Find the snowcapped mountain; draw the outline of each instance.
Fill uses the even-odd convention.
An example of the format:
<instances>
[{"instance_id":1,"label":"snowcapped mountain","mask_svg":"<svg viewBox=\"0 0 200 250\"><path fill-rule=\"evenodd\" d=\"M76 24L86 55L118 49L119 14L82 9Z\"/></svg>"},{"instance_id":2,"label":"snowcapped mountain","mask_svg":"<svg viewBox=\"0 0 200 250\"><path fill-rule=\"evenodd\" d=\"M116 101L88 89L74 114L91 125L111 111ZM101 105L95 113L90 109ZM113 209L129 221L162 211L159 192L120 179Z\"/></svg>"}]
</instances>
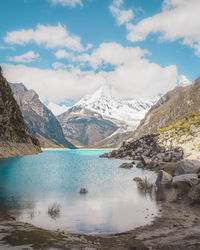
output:
<instances>
[{"instance_id":1,"label":"snowcapped mountain","mask_svg":"<svg viewBox=\"0 0 200 250\"><path fill-rule=\"evenodd\" d=\"M144 117L147 112L160 98L160 96L157 96L151 99L147 99L143 98L139 99L123 100L116 98L112 96L109 89L104 87L100 87L93 95L88 95L83 98L77 103L73 106L77 106L91 110L100 114L105 118L110 119L114 119L126 124L131 128L136 127L139 123Z\"/></svg>"}]
</instances>

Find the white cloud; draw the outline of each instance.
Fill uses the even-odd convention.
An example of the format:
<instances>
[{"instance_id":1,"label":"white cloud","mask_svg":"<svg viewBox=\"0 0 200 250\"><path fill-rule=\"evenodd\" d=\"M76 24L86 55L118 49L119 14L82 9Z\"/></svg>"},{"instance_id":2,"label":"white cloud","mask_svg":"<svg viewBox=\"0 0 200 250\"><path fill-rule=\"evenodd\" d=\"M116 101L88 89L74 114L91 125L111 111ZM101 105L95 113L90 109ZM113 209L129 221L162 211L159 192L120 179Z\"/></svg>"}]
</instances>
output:
<instances>
[{"instance_id":1,"label":"white cloud","mask_svg":"<svg viewBox=\"0 0 200 250\"><path fill-rule=\"evenodd\" d=\"M147 36L151 33L157 33L162 41L172 41L181 40L182 43L191 47L195 49L196 55L200 55L200 34L199 30L200 24L200 17L199 13L200 5L200 0L164 0L161 12L151 17L144 19L135 25L127 24L128 35L127 36L128 40L135 42L145 40Z\"/></svg>"},{"instance_id":2,"label":"white cloud","mask_svg":"<svg viewBox=\"0 0 200 250\"><path fill-rule=\"evenodd\" d=\"M55 5L58 4L63 5L61 6L66 6L73 7L73 8L77 6L75 5L78 5L82 7L83 5L82 0L50 0L51 4Z\"/></svg>"},{"instance_id":3,"label":"white cloud","mask_svg":"<svg viewBox=\"0 0 200 250\"><path fill-rule=\"evenodd\" d=\"M127 10L122 10L121 7L122 3L123 5L123 0L114 0L110 6L109 7L111 13L115 18L117 22L118 25L120 25L130 22L133 18L134 17L133 12L131 9Z\"/></svg>"},{"instance_id":4,"label":"white cloud","mask_svg":"<svg viewBox=\"0 0 200 250\"><path fill-rule=\"evenodd\" d=\"M76 68L70 70L62 69L41 69L34 67L30 67L23 65L19 65L3 64L4 75L5 75L9 82L23 82L28 89L32 89L36 91L39 95L42 101L57 103L65 102L70 99L78 100L84 95L88 93L92 93L94 91L100 86L105 83L105 79L101 75L97 75L91 71L83 72Z\"/></svg>"},{"instance_id":5,"label":"white cloud","mask_svg":"<svg viewBox=\"0 0 200 250\"><path fill-rule=\"evenodd\" d=\"M75 68L74 67L72 64L66 64L59 62L58 63L57 61L52 64L53 69L57 70L61 69L59 70L66 70L70 71Z\"/></svg>"},{"instance_id":6,"label":"white cloud","mask_svg":"<svg viewBox=\"0 0 200 250\"><path fill-rule=\"evenodd\" d=\"M48 109L50 109L52 111L55 116L57 116L65 112L70 108L68 107L67 106L63 104L64 105L59 105L51 102L47 105Z\"/></svg>"},{"instance_id":7,"label":"white cloud","mask_svg":"<svg viewBox=\"0 0 200 250\"><path fill-rule=\"evenodd\" d=\"M34 61L39 58L40 54L39 56L39 53L35 53L34 51L30 51L26 53L21 55L12 57L10 57L6 58L10 61L16 62L29 63L33 61Z\"/></svg>"},{"instance_id":8,"label":"white cloud","mask_svg":"<svg viewBox=\"0 0 200 250\"><path fill-rule=\"evenodd\" d=\"M49 26L41 25L39 24L35 30L31 29L23 29L18 31L14 31L8 32L6 38L5 36L4 41L7 43L13 44L24 45L33 42L39 45L44 45L46 49L47 48L56 48L58 47L67 48L74 51L78 51L80 52L85 50L85 49L81 43L81 38L78 36L70 34L68 30L67 30L65 26L62 26L60 23L56 26Z\"/></svg>"},{"instance_id":9,"label":"white cloud","mask_svg":"<svg viewBox=\"0 0 200 250\"><path fill-rule=\"evenodd\" d=\"M55 55L58 59L69 58L71 57L71 54L65 50L63 49L59 50L55 53Z\"/></svg>"},{"instance_id":10,"label":"white cloud","mask_svg":"<svg viewBox=\"0 0 200 250\"><path fill-rule=\"evenodd\" d=\"M23 82L27 87L35 90L40 96L43 101L57 103L65 102L69 99L73 99L78 100L86 94L94 92L99 87L103 85L109 85L111 88L114 95L125 98L150 97L157 95L159 93L164 93L175 87L178 79L178 74L176 66L170 65L166 67L162 67L155 63L150 62L146 57L149 52L138 47L124 47L116 43L105 43L100 45L98 49L94 50L91 54L85 54L73 57L77 64L87 63L93 67L93 70L84 71L78 68L73 67L57 62L53 65L54 69L41 69L28 67L24 65L10 65L12 64L3 65L4 73L10 82ZM104 67L108 69L107 65L111 65L112 70L104 70Z\"/></svg>"}]
</instances>

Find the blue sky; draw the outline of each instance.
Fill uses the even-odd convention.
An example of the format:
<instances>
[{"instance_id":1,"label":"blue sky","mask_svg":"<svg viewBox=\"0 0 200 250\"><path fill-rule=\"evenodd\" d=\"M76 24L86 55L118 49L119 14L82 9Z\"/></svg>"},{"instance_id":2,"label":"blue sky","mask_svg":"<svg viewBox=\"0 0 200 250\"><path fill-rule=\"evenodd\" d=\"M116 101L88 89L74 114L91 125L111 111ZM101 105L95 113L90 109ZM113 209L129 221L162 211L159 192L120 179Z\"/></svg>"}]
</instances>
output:
<instances>
[{"instance_id":1,"label":"blue sky","mask_svg":"<svg viewBox=\"0 0 200 250\"><path fill-rule=\"evenodd\" d=\"M194 81L199 75L200 49L200 19L198 13L200 6L200 0L78 0L7 0L0 3L1 10L0 49L0 62L3 66L5 76L12 82L23 82L28 88L32 88L37 91L43 101L47 103L52 103L56 105L73 103L86 94L91 93L102 85L111 85L114 94L124 98L130 98L151 97L161 92L165 92L176 86L180 75L186 76L190 81Z\"/></svg>"}]
</instances>

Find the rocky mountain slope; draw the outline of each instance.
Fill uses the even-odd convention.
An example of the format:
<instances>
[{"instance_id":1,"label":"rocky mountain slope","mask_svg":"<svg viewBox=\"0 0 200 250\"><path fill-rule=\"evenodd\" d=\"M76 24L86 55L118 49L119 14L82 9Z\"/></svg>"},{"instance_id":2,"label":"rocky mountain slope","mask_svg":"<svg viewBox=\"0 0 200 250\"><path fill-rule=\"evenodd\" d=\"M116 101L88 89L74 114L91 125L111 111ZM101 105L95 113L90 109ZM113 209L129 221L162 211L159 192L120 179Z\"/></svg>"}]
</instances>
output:
<instances>
[{"instance_id":1,"label":"rocky mountain slope","mask_svg":"<svg viewBox=\"0 0 200 250\"><path fill-rule=\"evenodd\" d=\"M80 106L75 106L71 108L66 112L62 114L57 117L63 129L65 137L74 143L78 146L84 146L93 145L109 136L113 133L119 128L116 124L109 120L105 119L98 113L85 108L83 108Z\"/></svg>"},{"instance_id":2,"label":"rocky mountain slope","mask_svg":"<svg viewBox=\"0 0 200 250\"><path fill-rule=\"evenodd\" d=\"M42 147L59 147L76 148L72 144L65 139L62 129L58 121L51 111L40 101L39 97L36 92L32 90L28 90L23 84L17 84L9 83L12 89L15 98L19 105L22 112L23 116L30 131L33 134L38 138L40 142Z\"/></svg>"},{"instance_id":3,"label":"rocky mountain slope","mask_svg":"<svg viewBox=\"0 0 200 250\"><path fill-rule=\"evenodd\" d=\"M30 133L24 121L22 114L18 105L16 101L13 96L12 91L8 83L4 77L3 78L1 67L0 68L0 158L4 158L18 156L28 154L33 154L41 152L40 144L37 138Z\"/></svg>"},{"instance_id":4,"label":"rocky mountain slope","mask_svg":"<svg viewBox=\"0 0 200 250\"><path fill-rule=\"evenodd\" d=\"M200 108L200 78L198 78L193 84L182 87L177 87L173 90L169 92L162 97L160 99L147 113L134 133L133 136L134 139L140 138L142 136L153 133L160 129L160 128L168 126L172 123L182 118L187 115L199 110Z\"/></svg>"}]
</instances>

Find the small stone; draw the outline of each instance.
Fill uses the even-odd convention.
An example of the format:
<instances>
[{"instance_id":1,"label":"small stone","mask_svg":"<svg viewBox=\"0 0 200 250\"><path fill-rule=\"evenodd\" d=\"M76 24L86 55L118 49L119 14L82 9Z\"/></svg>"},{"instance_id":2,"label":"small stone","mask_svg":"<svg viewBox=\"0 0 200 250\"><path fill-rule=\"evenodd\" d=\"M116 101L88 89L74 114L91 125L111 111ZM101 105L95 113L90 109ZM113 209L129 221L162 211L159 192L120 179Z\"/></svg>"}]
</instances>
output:
<instances>
[{"instance_id":1,"label":"small stone","mask_svg":"<svg viewBox=\"0 0 200 250\"><path fill-rule=\"evenodd\" d=\"M133 168L133 164L131 163L124 163L119 166L121 168L129 169Z\"/></svg>"},{"instance_id":2,"label":"small stone","mask_svg":"<svg viewBox=\"0 0 200 250\"><path fill-rule=\"evenodd\" d=\"M64 229L62 233L65 235L67 235L68 234L66 230Z\"/></svg>"},{"instance_id":3,"label":"small stone","mask_svg":"<svg viewBox=\"0 0 200 250\"><path fill-rule=\"evenodd\" d=\"M142 182L143 181L142 178L138 177L135 177L133 180L137 182Z\"/></svg>"},{"instance_id":4,"label":"small stone","mask_svg":"<svg viewBox=\"0 0 200 250\"><path fill-rule=\"evenodd\" d=\"M80 194L84 194L88 193L88 190L85 188L81 188L79 192Z\"/></svg>"}]
</instances>

